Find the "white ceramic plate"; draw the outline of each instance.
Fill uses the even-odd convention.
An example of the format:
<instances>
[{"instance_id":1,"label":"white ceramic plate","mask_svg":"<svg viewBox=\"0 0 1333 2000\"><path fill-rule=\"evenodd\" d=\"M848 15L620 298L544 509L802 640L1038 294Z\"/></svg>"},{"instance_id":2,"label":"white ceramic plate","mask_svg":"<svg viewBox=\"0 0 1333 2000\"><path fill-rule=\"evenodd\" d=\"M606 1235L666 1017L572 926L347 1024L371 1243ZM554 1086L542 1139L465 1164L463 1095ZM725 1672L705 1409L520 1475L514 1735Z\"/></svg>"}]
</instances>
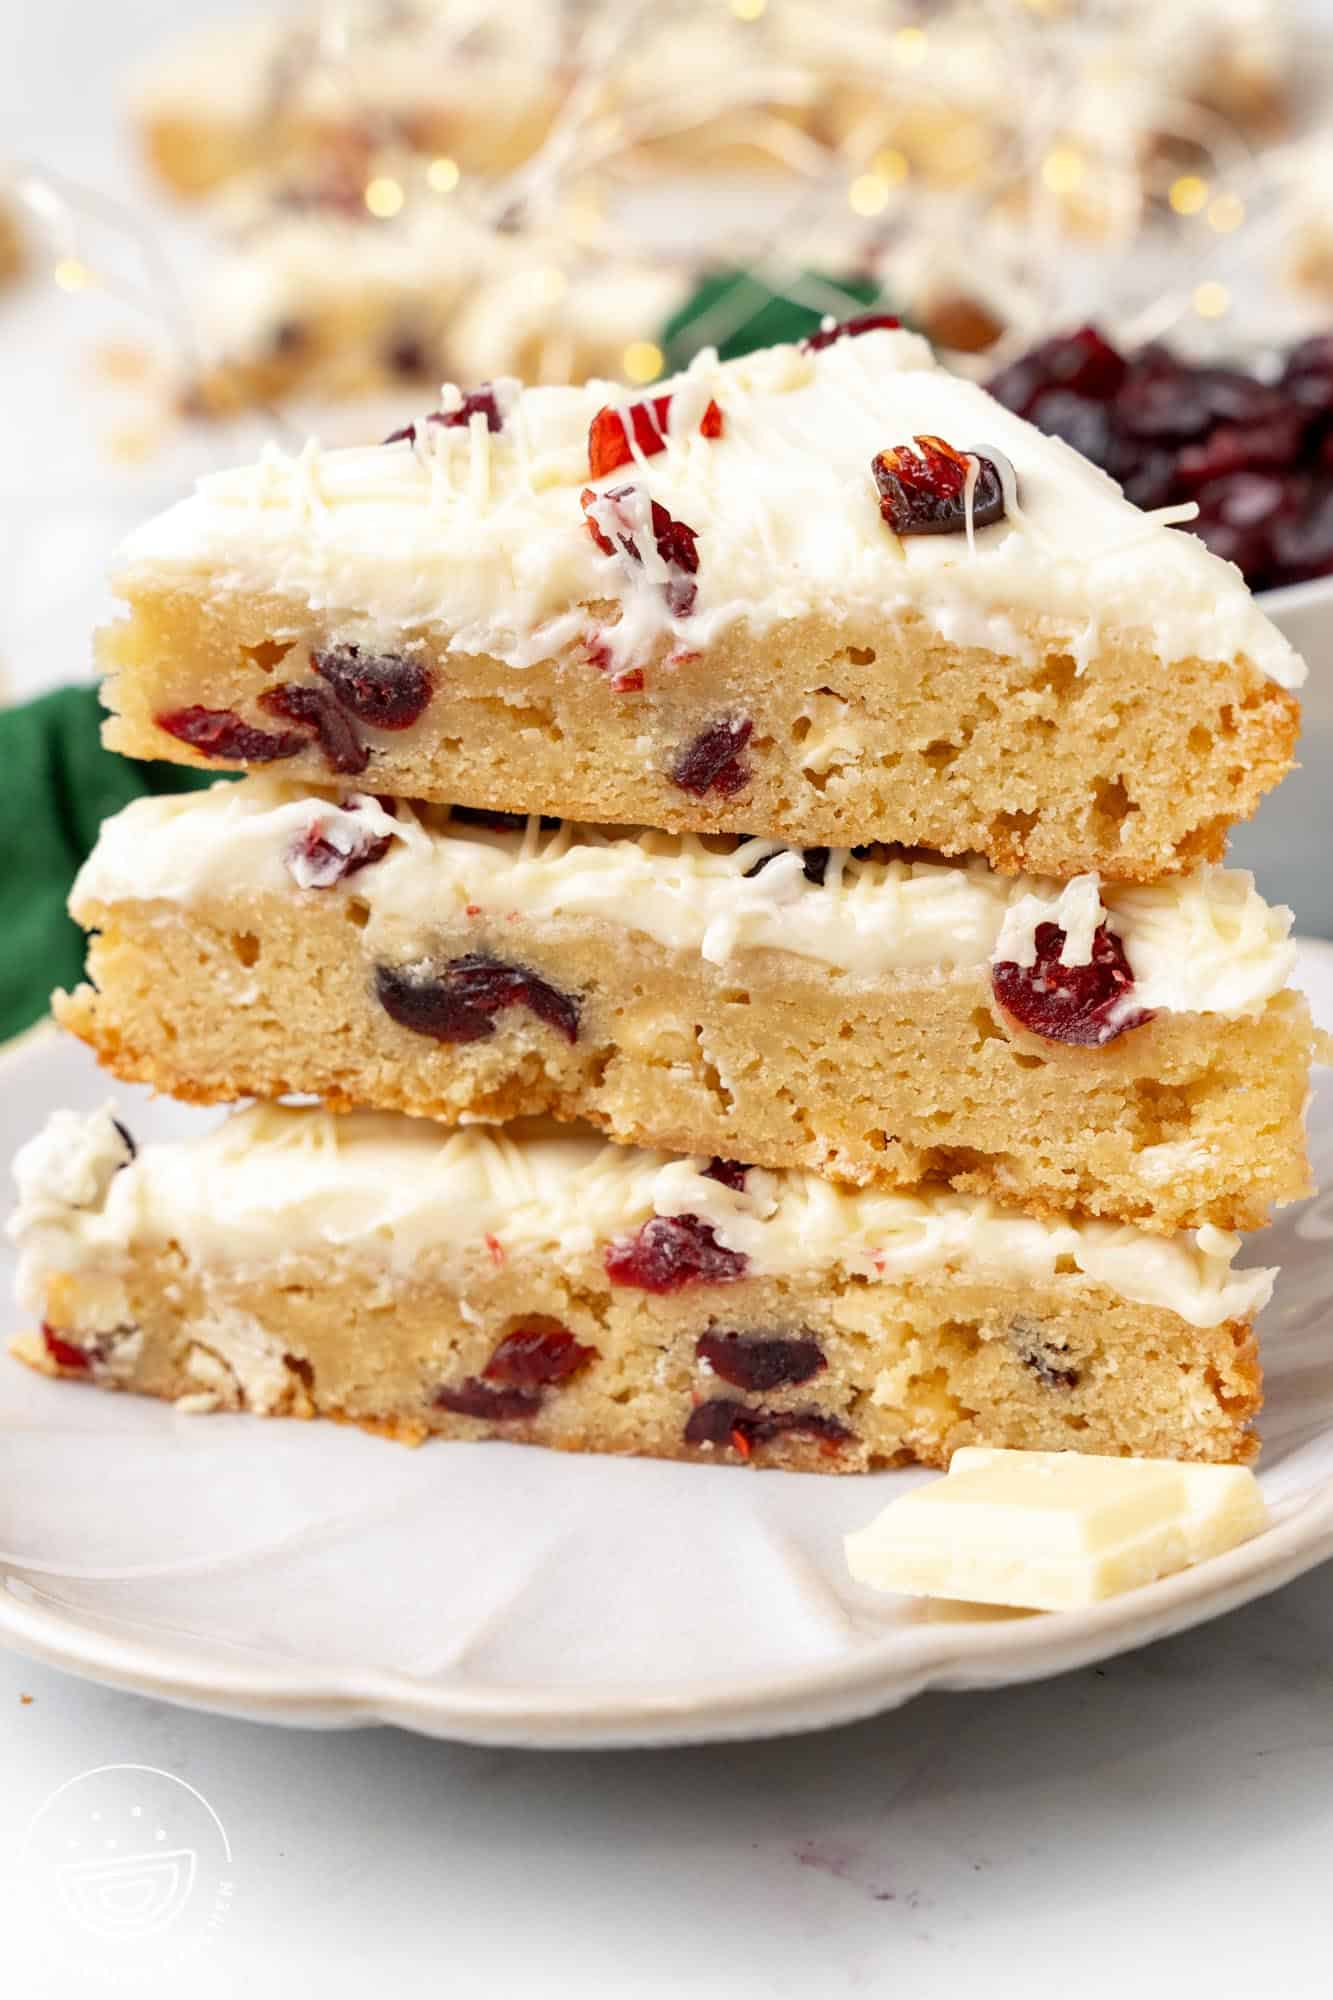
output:
<instances>
[{"instance_id":1,"label":"white ceramic plate","mask_svg":"<svg viewBox=\"0 0 1333 2000\"><path fill-rule=\"evenodd\" d=\"M1333 1078L1317 1092L1310 1119L1316 1170L1330 1195L1287 1213L1258 1248L1285 1273L1264 1323L1268 1392L1261 1476L1273 1518L1267 1533L1223 1558L1085 1613L1032 1616L927 1606L862 1590L847 1577L840 1538L923 1473L908 1470L850 1479L550 1454L509 1444L435 1445L414 1452L336 1425L177 1415L171 1408L47 1381L0 1356L0 1639L48 1663L141 1692L252 1717L323 1726L381 1720L456 1739L548 1746L685 1742L819 1727L897 1705L927 1687L968 1688L1054 1674L1187 1627L1273 1589L1333 1552L1333 1184ZM41 1029L0 1060L7 1138L17 1142L56 1105L95 1106L110 1093L81 1046ZM212 1117L121 1087L113 1092L139 1138L176 1134ZM1323 1023L1333 1025L1333 945L1306 946L1301 973Z\"/></svg>"}]
</instances>

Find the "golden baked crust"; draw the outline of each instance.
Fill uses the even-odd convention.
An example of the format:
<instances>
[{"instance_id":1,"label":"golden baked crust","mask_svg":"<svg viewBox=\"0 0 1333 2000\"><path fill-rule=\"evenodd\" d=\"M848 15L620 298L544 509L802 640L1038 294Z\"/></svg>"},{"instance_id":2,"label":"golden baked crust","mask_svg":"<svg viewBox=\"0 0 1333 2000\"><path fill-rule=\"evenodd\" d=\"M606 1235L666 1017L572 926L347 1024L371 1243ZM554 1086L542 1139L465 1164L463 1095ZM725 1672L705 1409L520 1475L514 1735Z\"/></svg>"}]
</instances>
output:
<instances>
[{"instance_id":1,"label":"golden baked crust","mask_svg":"<svg viewBox=\"0 0 1333 2000\"><path fill-rule=\"evenodd\" d=\"M63 1273L48 1285L47 1318L57 1336L95 1355L93 1367L58 1372L184 1403L188 1410L248 1408L262 1414L328 1414L414 1443L425 1436L504 1438L562 1449L712 1461L740 1460L820 1472L861 1472L908 1459L940 1467L965 1443L1245 1463L1258 1448L1250 1427L1261 1403L1261 1376L1251 1328L1240 1322L1193 1329L1167 1310L1133 1305L1085 1278L986 1283L943 1273L869 1287L857 1281L754 1280L692 1287L667 1298L608 1283L597 1261L572 1278L542 1260L479 1265L466 1284L466 1318L456 1289L425 1268L391 1281L351 1250L285 1262L271 1278L185 1264L178 1252L140 1253L127 1273L132 1329L98 1334L98 1282ZM540 1391L534 1409L495 1420L454 1413L434 1399L480 1379L501 1340L536 1321L593 1350L574 1373ZM702 1335L733 1331L815 1342L823 1364L801 1384L747 1392L702 1366L695 1346ZM722 1443L690 1443L684 1431L701 1405L718 1400L741 1410L741 1447L727 1441L728 1413L722 1414ZM56 1365L41 1339L26 1339L16 1351L48 1370ZM796 1412L819 1421L805 1431L780 1425Z\"/></svg>"},{"instance_id":2,"label":"golden baked crust","mask_svg":"<svg viewBox=\"0 0 1333 2000\"><path fill-rule=\"evenodd\" d=\"M995 1006L986 969L856 980L786 952L746 950L721 966L605 925L513 916L441 917L429 944L442 963L475 952L522 964L580 1003L579 1036L573 1044L521 1005L504 1010L489 1038L451 1046L397 1024L374 997L375 966L419 957L420 940L406 938L394 954L370 939L352 878L347 893L246 891L189 905L129 902L78 907L91 929L88 984L55 1001L56 1014L114 1074L198 1103L310 1093L332 1106L401 1110L454 1125L540 1113L592 1122L618 1141L778 1168L803 1167L846 1181L904 1186L932 1177L1035 1213L1077 1210L1167 1232L1211 1222L1226 1229L1261 1227L1273 1206L1309 1191L1303 1121L1313 1029L1303 997L1283 992L1255 1018L1163 1014L1102 1048L1061 1047L1016 1028Z\"/></svg>"},{"instance_id":3,"label":"golden baked crust","mask_svg":"<svg viewBox=\"0 0 1333 2000\"><path fill-rule=\"evenodd\" d=\"M1249 817L1290 766L1300 720L1297 700L1246 661L1161 663L1138 642L1118 645L1109 633L1097 658L1080 674L1061 634L1046 635L1034 663L946 644L911 617L878 626L800 619L761 635L731 629L705 651L646 666L642 688L619 688L578 646L520 671L490 657L453 652L440 628L403 628L392 645L430 665L433 697L414 727L377 734L362 788L402 796L592 821L764 835L803 847L885 840L949 853L982 852L997 870L1148 882L1221 857L1229 825ZM213 594L203 578L198 589L130 584L128 615L101 635L107 746L136 757L162 758L212 769L241 768L236 759L206 758L158 725L156 717L195 705L274 729L258 699L280 682L312 683L308 652L345 643L354 610L313 611L291 598ZM697 798L672 780L673 765L706 727L743 717L751 724L743 785ZM327 782L329 766L313 746L271 767L294 779ZM590 633L611 609L588 606Z\"/></svg>"}]
</instances>

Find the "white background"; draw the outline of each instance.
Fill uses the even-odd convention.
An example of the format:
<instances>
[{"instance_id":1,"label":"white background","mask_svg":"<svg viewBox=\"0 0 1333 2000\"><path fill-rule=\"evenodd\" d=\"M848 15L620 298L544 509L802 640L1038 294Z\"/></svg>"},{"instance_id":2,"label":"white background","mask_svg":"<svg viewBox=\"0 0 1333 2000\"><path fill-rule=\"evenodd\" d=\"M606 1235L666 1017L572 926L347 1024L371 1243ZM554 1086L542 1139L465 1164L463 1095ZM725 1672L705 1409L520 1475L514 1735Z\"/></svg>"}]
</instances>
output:
<instances>
[{"instance_id":1,"label":"white background","mask_svg":"<svg viewBox=\"0 0 1333 2000\"><path fill-rule=\"evenodd\" d=\"M1065 1680L978 1696L931 1696L874 1723L788 1742L657 1754L543 1755L455 1748L381 1730L322 1736L230 1722L99 1689L0 1654L0 1995L59 2000L117 1990L190 1996L507 1996L816 1995L1070 1994L1093 2000L1125 1993L1326 1994L1333 1941L1333 1574L1326 1570L1214 1626ZM235 1894L225 1925L186 1967L103 1979L74 1972L33 1917L15 1862L29 1820L58 1785L105 1763L148 1763L187 1779L213 1804L232 1842ZM31 299L0 312L0 663L17 687L41 686L82 670L105 555L121 526L158 501L162 472L68 474L86 415L73 336L33 372ZM113 188L133 184L117 134L118 78L132 58L196 9L168 0L0 0L0 146Z\"/></svg>"}]
</instances>

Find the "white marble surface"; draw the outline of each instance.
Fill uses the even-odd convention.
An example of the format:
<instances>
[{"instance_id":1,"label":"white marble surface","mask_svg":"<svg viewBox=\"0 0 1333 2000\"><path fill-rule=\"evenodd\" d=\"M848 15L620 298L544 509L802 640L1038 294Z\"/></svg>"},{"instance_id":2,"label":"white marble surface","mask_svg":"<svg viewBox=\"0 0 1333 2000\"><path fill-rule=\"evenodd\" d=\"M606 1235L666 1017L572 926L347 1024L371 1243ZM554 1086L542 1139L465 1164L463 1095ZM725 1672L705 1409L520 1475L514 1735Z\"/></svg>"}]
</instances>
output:
<instances>
[{"instance_id":1,"label":"white marble surface","mask_svg":"<svg viewBox=\"0 0 1333 2000\"><path fill-rule=\"evenodd\" d=\"M1333 1925L1327 1886L1333 1782L1333 1570L1323 1570L1222 1622L1082 1674L977 1696L933 1695L882 1719L832 1733L730 1749L564 1755L456 1748L387 1731L318 1735L230 1722L87 1686L0 1653L0 1855L13 1852L33 1811L64 1781L105 1762L149 1763L184 1778L208 1796L232 1839L234 1895L224 1927L182 1968L145 1969L132 1986L138 1994L358 2000L367 1992L467 2000L600 2000L605 1997L909 1994L920 2000L977 1991L994 2000L1052 1992L1119 2000L1133 1975L1146 1994L1325 1995ZM0 1878L5 1962L15 2000L83 2000L101 1987L52 1958L50 1930L29 1926L15 1876Z\"/></svg>"}]
</instances>

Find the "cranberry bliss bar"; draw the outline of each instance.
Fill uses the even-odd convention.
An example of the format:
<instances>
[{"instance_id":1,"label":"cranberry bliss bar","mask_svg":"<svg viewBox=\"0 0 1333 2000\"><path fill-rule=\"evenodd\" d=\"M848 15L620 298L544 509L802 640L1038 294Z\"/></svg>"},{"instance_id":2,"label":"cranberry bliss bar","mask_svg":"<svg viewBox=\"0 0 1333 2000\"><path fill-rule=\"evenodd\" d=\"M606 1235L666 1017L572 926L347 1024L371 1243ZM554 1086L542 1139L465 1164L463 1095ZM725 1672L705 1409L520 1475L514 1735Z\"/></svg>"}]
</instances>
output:
<instances>
[{"instance_id":1,"label":"cranberry bliss bar","mask_svg":"<svg viewBox=\"0 0 1333 2000\"><path fill-rule=\"evenodd\" d=\"M326 793L255 777L188 797L140 800L105 825L71 899L75 917L94 932L86 984L55 1010L114 1073L199 1102L310 1093L333 1105L400 1109L453 1123L543 1113L591 1121L619 1140L886 1185L936 1178L1040 1212L1079 1208L1166 1232L1189 1226L1253 1227L1309 1188L1302 1123L1312 1033L1306 1001L1290 990L1289 912L1266 907L1248 876L1212 867L1150 887L999 877L983 864L897 858L883 850L794 852L767 842L596 828Z\"/></svg>"},{"instance_id":2,"label":"cranberry bliss bar","mask_svg":"<svg viewBox=\"0 0 1333 2000\"><path fill-rule=\"evenodd\" d=\"M1261 1380L1250 1326L1274 1274L1231 1268L1238 1241L1211 1228L1167 1238L1103 1222L1029 1219L949 1191L847 1192L814 1177L609 1147L577 1129L440 1132L428 1124L387 1115L254 1107L193 1142L135 1148L111 1115L59 1112L18 1157L21 1288L43 1331L19 1342L20 1355L48 1372L173 1399L185 1408L337 1415L408 1438L501 1436L568 1449L753 1460L824 1471L859 1471L906 1456L941 1465L959 1445L981 1444L1227 1461L1251 1458Z\"/></svg>"},{"instance_id":3,"label":"cranberry bliss bar","mask_svg":"<svg viewBox=\"0 0 1333 2000\"><path fill-rule=\"evenodd\" d=\"M1246 817L1290 765L1302 666L1230 569L1192 537L1129 506L1105 474L935 364L921 339L871 319L722 365L710 353L643 401L609 385L522 391L507 381L446 393L441 409L380 447L282 456L218 476L131 538L117 584L129 614L103 635L109 745L132 755L235 767L278 763L305 782L357 777L367 791L602 822L758 834L803 847L882 840L985 855L998 870L1146 882L1220 856L1229 824Z\"/></svg>"}]
</instances>

